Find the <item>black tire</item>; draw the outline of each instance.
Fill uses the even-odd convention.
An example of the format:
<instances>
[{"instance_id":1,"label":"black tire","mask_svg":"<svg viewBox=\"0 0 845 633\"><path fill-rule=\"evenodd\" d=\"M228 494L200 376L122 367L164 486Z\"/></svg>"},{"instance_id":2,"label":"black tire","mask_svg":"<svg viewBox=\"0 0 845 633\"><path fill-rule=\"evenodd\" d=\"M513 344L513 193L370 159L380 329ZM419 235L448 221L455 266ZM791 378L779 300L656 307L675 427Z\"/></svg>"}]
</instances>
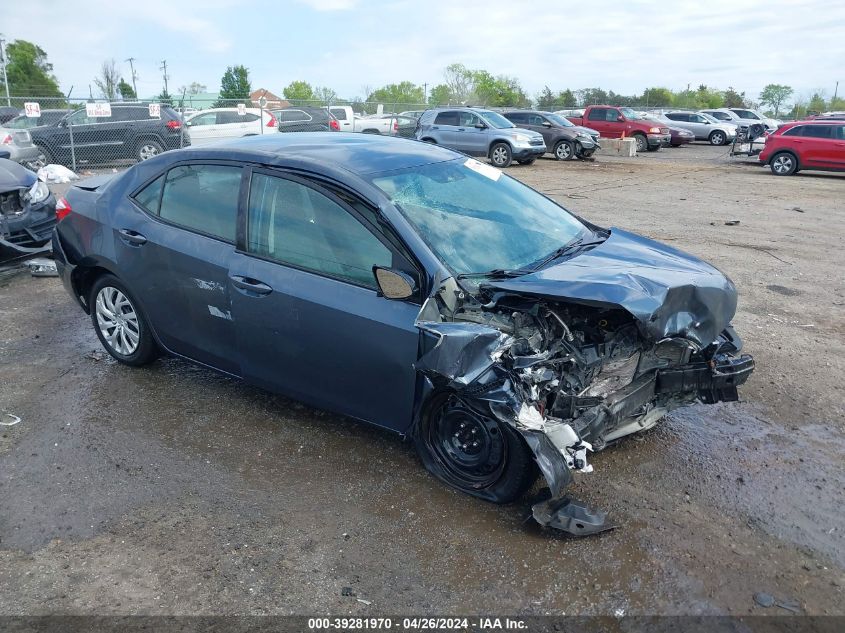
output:
<instances>
[{"instance_id":1,"label":"black tire","mask_svg":"<svg viewBox=\"0 0 845 633\"><path fill-rule=\"evenodd\" d=\"M496 503L509 503L520 498L533 484L539 474L531 450L515 429L469 407L456 394L442 393L434 396L414 435L416 449L427 470L443 482L465 493Z\"/></svg>"},{"instance_id":2,"label":"black tire","mask_svg":"<svg viewBox=\"0 0 845 633\"><path fill-rule=\"evenodd\" d=\"M39 144L35 144L38 148L43 156L44 164L56 164L56 158L53 153L44 146Z\"/></svg>"},{"instance_id":3,"label":"black tire","mask_svg":"<svg viewBox=\"0 0 845 633\"><path fill-rule=\"evenodd\" d=\"M647 151L650 152L656 152L660 150L661 149L661 145L659 144L657 145L650 145L647 147Z\"/></svg>"},{"instance_id":4,"label":"black tire","mask_svg":"<svg viewBox=\"0 0 845 633\"><path fill-rule=\"evenodd\" d=\"M528 165L532 165L536 160L536 158L531 158L529 159L525 159L516 161L520 164L528 166Z\"/></svg>"},{"instance_id":5,"label":"black tire","mask_svg":"<svg viewBox=\"0 0 845 633\"><path fill-rule=\"evenodd\" d=\"M671 147L676 148L680 147L682 145L680 144L670 144Z\"/></svg>"},{"instance_id":6,"label":"black tire","mask_svg":"<svg viewBox=\"0 0 845 633\"><path fill-rule=\"evenodd\" d=\"M152 139L141 139L136 145L135 154L135 158L140 161L143 161L158 155L164 151L164 148L158 140Z\"/></svg>"},{"instance_id":7,"label":"black tire","mask_svg":"<svg viewBox=\"0 0 845 633\"><path fill-rule=\"evenodd\" d=\"M773 174L779 176L787 176L792 175L798 171L798 161L795 155L789 152L780 152L771 157L769 162L770 168Z\"/></svg>"},{"instance_id":8,"label":"black tire","mask_svg":"<svg viewBox=\"0 0 845 633\"><path fill-rule=\"evenodd\" d=\"M710 134L708 138L711 145L724 145L727 141L727 135L720 130L713 130Z\"/></svg>"},{"instance_id":9,"label":"black tire","mask_svg":"<svg viewBox=\"0 0 845 633\"><path fill-rule=\"evenodd\" d=\"M553 151L555 158L561 161L575 159L575 150L573 145L570 141L562 140L555 144Z\"/></svg>"},{"instance_id":10,"label":"black tire","mask_svg":"<svg viewBox=\"0 0 845 633\"><path fill-rule=\"evenodd\" d=\"M108 274L99 277L92 286L88 299L91 319L96 333L106 351L119 362L132 366L140 366L148 364L158 357L159 351L148 322L137 301L122 282L115 276ZM134 348L124 352L119 348L123 342L132 342L132 333L138 339ZM116 305L114 301L109 303L109 297L115 298L111 291L117 291L126 301ZM119 322L118 326L109 327L108 314L117 314L115 321ZM103 331L105 330L116 334L116 341L109 341ZM127 318L130 313L134 314L134 319ZM98 305L100 298L103 302Z\"/></svg>"},{"instance_id":11,"label":"black tire","mask_svg":"<svg viewBox=\"0 0 845 633\"><path fill-rule=\"evenodd\" d=\"M489 152L489 161L495 166L499 168L506 168L511 165L513 160L511 147L507 143L501 142L497 142L492 145Z\"/></svg>"},{"instance_id":12,"label":"black tire","mask_svg":"<svg viewBox=\"0 0 845 633\"><path fill-rule=\"evenodd\" d=\"M636 151L639 153L648 150L648 142L646 136L640 133L632 135L636 143Z\"/></svg>"}]
</instances>

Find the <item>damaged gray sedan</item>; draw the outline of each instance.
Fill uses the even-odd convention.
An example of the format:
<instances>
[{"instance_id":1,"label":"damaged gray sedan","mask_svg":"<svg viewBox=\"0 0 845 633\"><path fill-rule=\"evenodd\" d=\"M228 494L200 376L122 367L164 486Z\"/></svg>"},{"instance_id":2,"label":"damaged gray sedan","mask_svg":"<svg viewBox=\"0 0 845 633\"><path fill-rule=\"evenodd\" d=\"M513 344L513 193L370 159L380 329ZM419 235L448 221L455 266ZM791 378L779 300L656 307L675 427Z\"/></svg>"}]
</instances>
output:
<instances>
[{"instance_id":1,"label":"damaged gray sedan","mask_svg":"<svg viewBox=\"0 0 845 633\"><path fill-rule=\"evenodd\" d=\"M302 134L255 137L212 147L172 151L139 164L112 180L82 181L67 194L68 215L57 227L52 248L65 285L90 316L106 351L123 363L141 366L166 351L315 405L382 426L412 438L428 471L460 491L497 503L515 502L543 475L551 494L532 508L538 523L580 535L606 529L604 514L565 496L573 471L590 472L589 453L655 425L668 411L695 402L733 401L755 366L730 325L736 306L736 289L721 272L695 257L617 228L598 228L494 168L440 147L400 139L353 135Z\"/></svg>"}]
</instances>

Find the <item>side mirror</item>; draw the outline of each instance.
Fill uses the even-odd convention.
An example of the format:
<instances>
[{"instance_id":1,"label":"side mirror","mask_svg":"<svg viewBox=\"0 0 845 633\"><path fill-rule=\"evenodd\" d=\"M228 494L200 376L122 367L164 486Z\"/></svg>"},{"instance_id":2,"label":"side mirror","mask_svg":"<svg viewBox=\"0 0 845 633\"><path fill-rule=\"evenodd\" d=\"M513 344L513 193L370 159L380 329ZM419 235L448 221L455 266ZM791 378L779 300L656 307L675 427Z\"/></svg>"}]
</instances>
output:
<instances>
[{"instance_id":1,"label":"side mirror","mask_svg":"<svg viewBox=\"0 0 845 633\"><path fill-rule=\"evenodd\" d=\"M407 299L413 296L416 290L416 281L409 275L397 270L374 266L373 272L380 294L386 298L390 299L399 300Z\"/></svg>"},{"instance_id":2,"label":"side mirror","mask_svg":"<svg viewBox=\"0 0 845 633\"><path fill-rule=\"evenodd\" d=\"M10 159L11 155L10 151L9 150L0 148L0 159Z\"/></svg>"},{"instance_id":3,"label":"side mirror","mask_svg":"<svg viewBox=\"0 0 845 633\"><path fill-rule=\"evenodd\" d=\"M624 116L620 114L620 115L617 116L617 122L624 122L625 120Z\"/></svg>"},{"instance_id":4,"label":"side mirror","mask_svg":"<svg viewBox=\"0 0 845 633\"><path fill-rule=\"evenodd\" d=\"M549 128L553 127L552 126L551 122L547 121L543 121L542 126Z\"/></svg>"},{"instance_id":5,"label":"side mirror","mask_svg":"<svg viewBox=\"0 0 845 633\"><path fill-rule=\"evenodd\" d=\"M474 126L475 128L480 129L487 129L487 125L485 123L481 122L474 124Z\"/></svg>"}]
</instances>

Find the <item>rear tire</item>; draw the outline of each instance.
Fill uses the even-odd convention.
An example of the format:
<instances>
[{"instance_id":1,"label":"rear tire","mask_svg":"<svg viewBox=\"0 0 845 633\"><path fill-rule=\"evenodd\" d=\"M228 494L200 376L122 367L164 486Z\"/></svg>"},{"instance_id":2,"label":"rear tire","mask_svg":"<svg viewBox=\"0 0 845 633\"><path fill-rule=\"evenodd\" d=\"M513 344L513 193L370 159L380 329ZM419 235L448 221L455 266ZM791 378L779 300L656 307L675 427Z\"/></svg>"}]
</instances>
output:
<instances>
[{"instance_id":1,"label":"rear tire","mask_svg":"<svg viewBox=\"0 0 845 633\"><path fill-rule=\"evenodd\" d=\"M793 175L798 169L798 162L796 157L792 154L788 152L781 152L774 155L770 161L770 168L773 174L777 176L786 176Z\"/></svg>"},{"instance_id":2,"label":"rear tire","mask_svg":"<svg viewBox=\"0 0 845 633\"><path fill-rule=\"evenodd\" d=\"M530 159L518 160L517 162L522 165L527 165L525 166L532 165L536 160L536 158L532 158Z\"/></svg>"},{"instance_id":3,"label":"rear tire","mask_svg":"<svg viewBox=\"0 0 845 633\"><path fill-rule=\"evenodd\" d=\"M152 139L138 141L136 148L135 157L140 161L144 161L160 154L164 151L164 149L161 143Z\"/></svg>"},{"instance_id":4,"label":"rear tire","mask_svg":"<svg viewBox=\"0 0 845 633\"><path fill-rule=\"evenodd\" d=\"M554 153L556 159L560 161L571 160L575 157L574 147L570 141L560 140L554 147L553 153Z\"/></svg>"},{"instance_id":5,"label":"rear tire","mask_svg":"<svg viewBox=\"0 0 845 633\"><path fill-rule=\"evenodd\" d=\"M457 395L445 392L434 396L414 435L416 449L427 470L443 482L465 493L496 503L509 503L521 497L534 483L538 473L531 450L515 429L492 418L483 415L467 406Z\"/></svg>"},{"instance_id":6,"label":"rear tire","mask_svg":"<svg viewBox=\"0 0 845 633\"><path fill-rule=\"evenodd\" d=\"M160 353L147 320L137 302L123 283L115 276L107 274L101 276L94 282L89 295L88 304L93 325L96 333L106 351L119 362L131 366L141 366L152 362Z\"/></svg>"},{"instance_id":7,"label":"rear tire","mask_svg":"<svg viewBox=\"0 0 845 633\"><path fill-rule=\"evenodd\" d=\"M512 162L512 151L509 145L503 142L493 143L490 149L489 156L490 162L495 166L499 168L507 168Z\"/></svg>"}]
</instances>

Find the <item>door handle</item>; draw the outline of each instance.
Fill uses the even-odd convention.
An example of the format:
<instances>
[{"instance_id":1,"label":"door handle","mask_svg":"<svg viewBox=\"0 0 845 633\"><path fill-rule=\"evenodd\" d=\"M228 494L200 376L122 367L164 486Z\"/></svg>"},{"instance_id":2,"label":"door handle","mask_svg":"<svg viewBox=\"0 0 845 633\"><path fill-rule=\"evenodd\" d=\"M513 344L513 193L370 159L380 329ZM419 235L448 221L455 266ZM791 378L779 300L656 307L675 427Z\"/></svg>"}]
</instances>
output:
<instances>
[{"instance_id":1,"label":"door handle","mask_svg":"<svg viewBox=\"0 0 845 633\"><path fill-rule=\"evenodd\" d=\"M122 240L127 243L134 246L141 246L147 242L147 238L141 234L131 229L120 229L118 232Z\"/></svg>"},{"instance_id":2,"label":"door handle","mask_svg":"<svg viewBox=\"0 0 845 633\"><path fill-rule=\"evenodd\" d=\"M272 287L258 280L248 277L236 275L230 275L230 280L235 287L248 293L253 293L259 295L266 295L272 292Z\"/></svg>"}]
</instances>

